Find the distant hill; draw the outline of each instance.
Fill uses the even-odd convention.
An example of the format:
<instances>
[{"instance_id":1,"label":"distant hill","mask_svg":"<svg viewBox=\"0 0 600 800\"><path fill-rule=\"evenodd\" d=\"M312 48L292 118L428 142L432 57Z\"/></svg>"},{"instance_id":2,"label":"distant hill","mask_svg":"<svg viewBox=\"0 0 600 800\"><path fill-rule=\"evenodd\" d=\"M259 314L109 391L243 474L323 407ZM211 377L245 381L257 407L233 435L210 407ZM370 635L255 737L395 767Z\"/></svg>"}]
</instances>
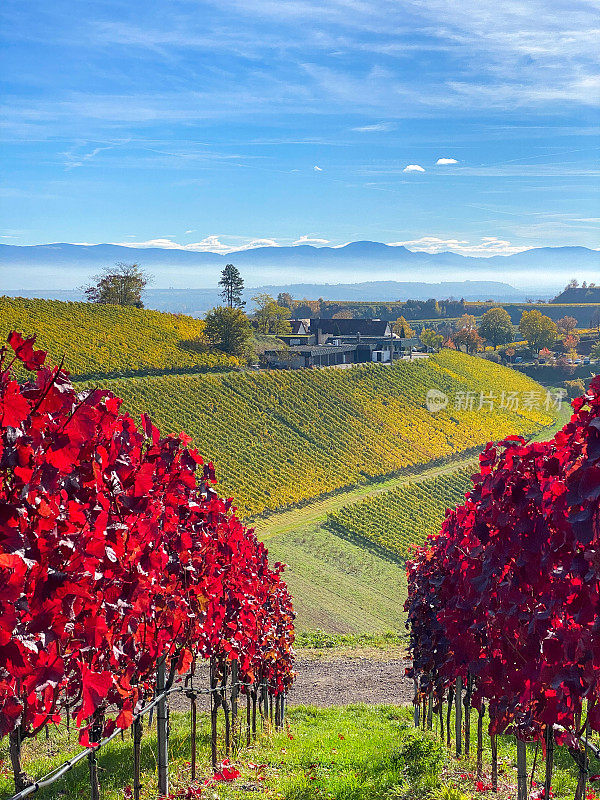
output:
<instances>
[{"instance_id":1,"label":"distant hill","mask_svg":"<svg viewBox=\"0 0 600 800\"><path fill-rule=\"evenodd\" d=\"M592 303L600 303L600 287L592 286L587 287L570 287L566 289L553 299L551 302L556 304L567 303L583 303L587 304Z\"/></svg>"},{"instance_id":2,"label":"distant hill","mask_svg":"<svg viewBox=\"0 0 600 800\"><path fill-rule=\"evenodd\" d=\"M499 398L501 391L537 391L541 387L516 371L466 354L447 350L420 363L399 362L391 368L369 363L349 370L326 369L225 374L221 376L171 376L102 382L125 400L125 409L137 417L145 409L162 431L187 431L201 455L215 463L219 483L231 494L244 517L294 504L384 475L459 453L511 434L527 434L553 422L554 411L494 407L490 412L458 409L454 400L460 393L473 392L474 397L491 392ZM434 415L427 410L424 398L432 387L452 398L452 405Z\"/></svg>"},{"instance_id":3,"label":"distant hill","mask_svg":"<svg viewBox=\"0 0 600 800\"><path fill-rule=\"evenodd\" d=\"M0 285L5 290L37 289L52 286L64 289L73 289L85 283L103 267L119 261L140 263L155 276L154 289L173 288L208 287L216 285L220 271L227 262L234 262L243 273L247 285L278 285L303 282L310 284L363 281L367 277L381 281L421 282L456 281L461 279L514 281L516 275L523 285L561 286L571 277L587 278L587 273L600 268L600 252L581 247L535 248L515 255L486 258L467 257L450 252L432 254L411 251L402 246L392 246L376 242L360 241L340 247L316 247L309 245L286 247L264 247L223 254L176 249L138 248L110 244L84 245L62 243L28 246L0 245Z\"/></svg>"}]
</instances>

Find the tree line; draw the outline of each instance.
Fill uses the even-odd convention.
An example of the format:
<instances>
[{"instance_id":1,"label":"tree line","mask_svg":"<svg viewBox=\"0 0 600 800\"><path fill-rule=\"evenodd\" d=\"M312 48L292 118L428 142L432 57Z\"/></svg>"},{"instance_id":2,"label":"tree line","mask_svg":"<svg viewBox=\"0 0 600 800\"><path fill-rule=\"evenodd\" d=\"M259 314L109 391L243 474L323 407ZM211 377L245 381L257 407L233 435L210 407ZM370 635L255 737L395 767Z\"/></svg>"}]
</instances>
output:
<instances>
[{"instance_id":1,"label":"tree line","mask_svg":"<svg viewBox=\"0 0 600 800\"><path fill-rule=\"evenodd\" d=\"M292 334L290 319L293 313L298 318L330 314L335 318L354 318L353 305L347 303L303 300L297 301L287 292L280 292L276 298L261 292L251 298L256 308L250 316L244 312L246 302L243 298L244 281L238 269L232 264L227 264L222 271L218 285L223 303L206 313L204 337L208 345L231 355L242 357L251 355L252 345L263 336L282 336ZM444 331L430 327L422 328L419 334L421 344L436 352L444 345L471 353L482 350L486 344L497 348L515 341L515 328L507 311L502 306L494 306L485 311L479 322L473 314L463 313L456 323L446 322ZM117 263L114 267L105 269L84 291L89 302L143 308L142 293L153 278L137 264ZM536 309L524 309L518 327L519 334L535 354L553 347L560 333L568 352L573 352L578 341L575 332L577 319L567 316L556 322ZM402 308L411 319L438 319L466 308L464 301L409 300L404 303L373 304L361 303L361 310ZM418 335L403 314L393 324L393 332L402 338L413 339Z\"/></svg>"}]
</instances>

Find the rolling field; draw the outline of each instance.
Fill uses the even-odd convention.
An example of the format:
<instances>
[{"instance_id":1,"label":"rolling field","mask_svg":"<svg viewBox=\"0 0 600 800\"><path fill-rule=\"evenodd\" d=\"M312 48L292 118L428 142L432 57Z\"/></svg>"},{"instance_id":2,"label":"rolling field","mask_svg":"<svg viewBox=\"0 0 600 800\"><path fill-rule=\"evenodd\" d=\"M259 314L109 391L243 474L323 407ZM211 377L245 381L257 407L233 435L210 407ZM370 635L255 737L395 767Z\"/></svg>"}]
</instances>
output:
<instances>
[{"instance_id":1,"label":"rolling field","mask_svg":"<svg viewBox=\"0 0 600 800\"><path fill-rule=\"evenodd\" d=\"M516 432L527 434L552 423L555 413L541 408L478 408L479 394L501 396L501 392L541 392L541 387L524 375L484 360L446 350L436 356L415 363L399 362L392 367L362 364L346 371L333 369L198 376L170 376L102 382L125 400L125 408L137 419L142 411L148 411L163 433L187 431L202 455L215 463L221 490L233 497L241 515L246 518L305 502L310 499L441 460ZM449 396L449 407L433 415L425 406L425 396L431 388ZM471 397L472 408L457 408L454 399Z\"/></svg>"},{"instance_id":2,"label":"rolling field","mask_svg":"<svg viewBox=\"0 0 600 800\"><path fill-rule=\"evenodd\" d=\"M293 595L297 614L296 626L299 631L323 630L328 633L372 634L391 631L404 632L404 601L406 597L406 577L403 563L396 558L389 558L379 546L369 547L368 541L362 538L351 541L328 528L327 519L344 509L376 502L391 493L397 493L441 481L456 484L455 474L461 476L460 481L472 473L475 463L473 453L462 457L393 478L353 488L335 495L315 500L299 508L284 510L256 520L257 535L265 542L272 557L289 565L284 576ZM569 406L564 406L555 423L532 437L542 440L551 438L568 420L570 413Z\"/></svg>"},{"instance_id":3,"label":"rolling field","mask_svg":"<svg viewBox=\"0 0 600 800\"><path fill-rule=\"evenodd\" d=\"M17 330L27 335L37 334L37 346L49 352L51 360L56 363L65 355L65 365L74 379L111 376L207 370L216 368L225 369L237 366L237 360L219 353L198 351L195 341L202 335L204 328L203 321L182 315L169 314L131 307L23 298L12 298L1 296L0 301L0 335L3 342L11 330Z\"/></svg>"},{"instance_id":4,"label":"rolling field","mask_svg":"<svg viewBox=\"0 0 600 800\"><path fill-rule=\"evenodd\" d=\"M364 501L344 506L335 513L329 515L328 524L338 534L347 538L372 544L393 556L403 559L408 557L412 546L422 544L428 535L438 531L444 518L446 510L463 502L465 493L472 487L471 476L477 467L477 462L451 473L408 484Z\"/></svg>"},{"instance_id":5,"label":"rolling field","mask_svg":"<svg viewBox=\"0 0 600 800\"><path fill-rule=\"evenodd\" d=\"M391 496L413 498L391 514L391 524L399 530L409 527L404 546L424 533L410 507L422 502L411 495L418 480L432 481L430 495L453 482L449 475L466 467L486 442L509 434L541 431L542 438L557 416L553 409L529 408L455 408L455 398L510 391L522 393L540 391L536 383L517 372L450 350L421 362L358 366L350 370L179 375L166 372L203 371L215 357L225 370L232 362L226 358L192 351L188 343L201 335L203 322L191 318L135 309L51 301L0 298L0 320L4 333L14 328L38 333L38 345L49 349L52 362L67 354L66 364L77 380L93 375L91 385L109 388L124 399L124 408L136 417L147 409L163 433L187 431L202 455L216 464L219 491L234 498L242 515L253 522L274 558L289 564L286 575L295 598L299 630L359 634L402 630L406 586L403 566L396 559L405 554L377 539L369 544L363 531L353 530L354 541L327 528L327 516L357 518L363 508L384 507ZM449 407L433 415L425 406L425 395L431 387L449 395ZM428 525L436 525L441 506L456 501L435 496ZM143 371L165 374L134 377ZM108 379L115 372L130 377Z\"/></svg>"}]
</instances>

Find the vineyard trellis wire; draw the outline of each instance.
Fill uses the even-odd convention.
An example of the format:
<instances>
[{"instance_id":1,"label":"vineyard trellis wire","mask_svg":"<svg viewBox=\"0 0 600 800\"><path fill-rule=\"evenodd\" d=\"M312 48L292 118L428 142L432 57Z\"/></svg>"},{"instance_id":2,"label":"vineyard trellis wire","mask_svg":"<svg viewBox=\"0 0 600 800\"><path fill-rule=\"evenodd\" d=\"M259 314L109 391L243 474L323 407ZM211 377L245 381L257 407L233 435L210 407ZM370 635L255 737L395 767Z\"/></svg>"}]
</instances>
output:
<instances>
[{"instance_id":1,"label":"vineyard trellis wire","mask_svg":"<svg viewBox=\"0 0 600 800\"><path fill-rule=\"evenodd\" d=\"M212 707L214 694L222 696L229 691L230 699L232 736L225 743L225 755L229 756L245 736L247 746L257 734L257 709L263 725L270 724L277 730L284 728L286 707L285 694L273 694L277 687L264 682L253 684L242 681L232 681L225 687L199 687L193 685L193 675L188 675L183 685L179 683L156 693L153 699L134 714L130 728L133 740L133 771L132 794L133 800L139 800L141 788L140 759L141 733L141 721L144 716L152 713L159 704L175 693L183 693L190 699L191 709L190 721L191 781L196 781L196 737L197 731L196 700L199 695L210 695ZM96 758L101 749L118 736L124 734L124 730L116 728L112 733L86 748L12 796L9 800L22 800L55 783L84 759L88 757L90 774L91 800L98 800L100 785L97 777ZM168 762L168 747L163 749L167 756L166 761L162 758L161 747L169 740L168 712L163 726L157 715L158 747L159 797L166 797L169 793ZM235 699L243 690L247 699L247 709L245 725L236 726L237 710ZM212 725L211 736L211 765L214 773L218 768L216 728ZM228 712L224 706L226 717Z\"/></svg>"}]
</instances>

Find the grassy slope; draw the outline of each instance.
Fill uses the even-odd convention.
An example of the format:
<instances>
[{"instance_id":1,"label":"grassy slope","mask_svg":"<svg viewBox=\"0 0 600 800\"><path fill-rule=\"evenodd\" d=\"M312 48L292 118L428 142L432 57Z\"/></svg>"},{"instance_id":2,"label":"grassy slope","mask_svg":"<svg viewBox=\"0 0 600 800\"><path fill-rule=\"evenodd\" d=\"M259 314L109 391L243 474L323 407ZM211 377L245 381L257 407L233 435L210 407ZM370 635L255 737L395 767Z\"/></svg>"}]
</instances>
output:
<instances>
[{"instance_id":1,"label":"grassy slope","mask_svg":"<svg viewBox=\"0 0 600 800\"><path fill-rule=\"evenodd\" d=\"M441 526L447 509L462 503L466 492L472 488L471 476L477 468L477 460L461 469L457 469L450 474L438 476L411 483L357 503L350 504L329 515L328 523L335 532L351 540L376 545L391 556L403 559L407 558L413 545L422 545L428 535L437 533Z\"/></svg>"},{"instance_id":2,"label":"grassy slope","mask_svg":"<svg viewBox=\"0 0 600 800\"><path fill-rule=\"evenodd\" d=\"M257 534L267 544L271 556L288 564L286 579L294 596L297 615L297 628L301 631L321 629L329 633L382 633L392 630L403 632L404 613L402 609L406 593L406 579L403 565L389 560L335 535L324 526L328 515L349 502L359 502L419 479L427 479L463 468L473 457L464 458L425 470L418 475L401 476L379 483L374 483L310 503L301 508L279 512L257 522ZM538 434L540 439L548 439L569 420L569 411L566 405L556 423Z\"/></svg>"},{"instance_id":3,"label":"grassy slope","mask_svg":"<svg viewBox=\"0 0 600 800\"><path fill-rule=\"evenodd\" d=\"M304 525L275 537L268 542L270 556L289 565L284 576L293 595L297 618L297 629L303 631L320 629L333 633L367 633L400 630L403 620L402 606L406 597L406 581L403 567L369 552L358 545L345 541L320 525L315 523Z\"/></svg>"},{"instance_id":4,"label":"grassy slope","mask_svg":"<svg viewBox=\"0 0 600 800\"><path fill-rule=\"evenodd\" d=\"M66 366L74 377L157 373L200 370L216 366L231 366L238 363L221 354L197 352L190 344L202 334L204 327L203 321L186 316L128 307L35 299L0 297L0 337L3 342L11 330L15 329L27 335L37 334L37 345L50 353L51 362L57 362L66 353Z\"/></svg>"}]
</instances>

